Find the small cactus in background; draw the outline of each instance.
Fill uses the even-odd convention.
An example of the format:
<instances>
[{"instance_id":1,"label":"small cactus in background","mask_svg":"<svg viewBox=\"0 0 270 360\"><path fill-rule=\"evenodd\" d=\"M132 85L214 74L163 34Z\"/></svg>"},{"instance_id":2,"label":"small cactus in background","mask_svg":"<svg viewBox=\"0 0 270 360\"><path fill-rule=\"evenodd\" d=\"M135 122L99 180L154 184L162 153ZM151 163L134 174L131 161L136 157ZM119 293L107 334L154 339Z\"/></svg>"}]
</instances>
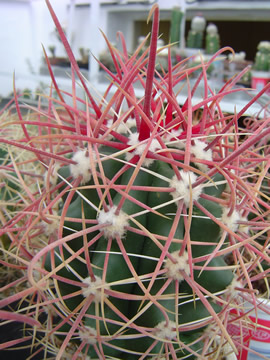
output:
<instances>
[{"instance_id":1,"label":"small cactus in background","mask_svg":"<svg viewBox=\"0 0 270 360\"><path fill-rule=\"evenodd\" d=\"M177 45L179 47L181 39L181 25L184 13L182 12L180 7L174 7L172 10L171 18L170 31L170 42L172 43L176 43L176 47Z\"/></svg>"},{"instance_id":2,"label":"small cactus in background","mask_svg":"<svg viewBox=\"0 0 270 360\"><path fill-rule=\"evenodd\" d=\"M265 151L270 134L269 117L243 130L238 125L238 120L253 101L236 115L222 114L219 103L223 96L238 91L232 88L239 76L232 79L216 94L210 90L205 70L224 49L220 51L205 65L192 90L188 76L199 67L185 69L185 61L172 67L168 48L168 72L155 70L160 9L155 4L148 15L154 17L150 46L140 55L142 43L133 55L128 55L122 34L123 53L108 44L114 64L115 74L102 65L112 81L99 103L89 91L50 3L46 1L72 64L72 106L67 104L51 72L58 99L49 96L48 109L37 109L26 118L22 117L16 96L15 102L18 113L17 126L21 126L23 134L18 140L1 136L1 143L11 155L18 148L28 157L11 160L2 170L15 173L22 185L14 210L3 217L1 233L9 236L10 246L2 250L22 272L22 277L5 286L6 290L25 283L25 288L0 300L0 307L6 306L23 297L27 304L16 312L0 311L1 319L25 322L27 327L24 337L14 341L12 345L21 344L33 330L33 352L45 351L45 358L66 359L174 360L183 358L194 359L235 359L241 348L241 337L232 335L226 330L229 324L238 325L241 334L249 324L242 306L243 301L250 300L256 309L257 300L250 273L258 270L257 278L267 275L261 267L263 261L269 262L269 203L259 190L270 165L269 152ZM183 85L187 81L188 95L183 107L178 104L175 87ZM193 94L201 80L205 87L205 96L199 104L192 105ZM85 99L76 98L75 73L85 91ZM42 176L36 171L19 170L27 165L37 164L43 169ZM134 92L138 82L144 87L144 96L138 100ZM233 258L229 266L225 261L228 254ZM79 110L78 103L85 104L85 111ZM115 89L111 97L107 97L114 83ZM7 118L2 128L10 126ZM1 262L5 267L10 264L6 260ZM263 243L255 240L263 235Z\"/></svg>"},{"instance_id":3,"label":"small cactus in background","mask_svg":"<svg viewBox=\"0 0 270 360\"><path fill-rule=\"evenodd\" d=\"M199 49L203 48L203 44L204 32L206 24L206 19L202 16L196 16L192 19L191 24L191 28L188 33L187 40L187 48L194 48Z\"/></svg>"},{"instance_id":4,"label":"small cactus in background","mask_svg":"<svg viewBox=\"0 0 270 360\"><path fill-rule=\"evenodd\" d=\"M257 51L255 58L254 70L261 71L270 71L270 42L268 41L262 41L258 44Z\"/></svg>"},{"instance_id":5,"label":"small cactus in background","mask_svg":"<svg viewBox=\"0 0 270 360\"><path fill-rule=\"evenodd\" d=\"M215 54L220 48L220 38L218 33L218 29L216 25L212 23L208 24L208 25L206 29L206 54Z\"/></svg>"}]
</instances>

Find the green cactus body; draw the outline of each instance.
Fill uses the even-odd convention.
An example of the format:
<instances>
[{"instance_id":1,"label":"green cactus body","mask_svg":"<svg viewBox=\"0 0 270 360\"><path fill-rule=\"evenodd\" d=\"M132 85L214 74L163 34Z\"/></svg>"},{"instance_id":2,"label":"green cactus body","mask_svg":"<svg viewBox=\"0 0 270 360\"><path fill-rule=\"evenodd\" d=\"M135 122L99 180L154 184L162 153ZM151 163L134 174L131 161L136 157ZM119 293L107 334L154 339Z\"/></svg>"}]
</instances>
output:
<instances>
[{"instance_id":1,"label":"green cactus body","mask_svg":"<svg viewBox=\"0 0 270 360\"><path fill-rule=\"evenodd\" d=\"M35 335L39 325L45 337L34 342L42 345L48 355L58 360L137 360L216 359L228 356L234 360L242 341L228 333L228 324L238 324L243 331L250 323L241 312L243 301L256 302L252 281L252 277L268 275L261 265L269 262L269 207L267 196L263 197L260 185L269 168L268 138L270 133L269 119L257 121L253 128L242 130L238 125L238 115L223 115L219 101L231 92L237 77L231 80L216 94L207 81L207 63L194 86L189 80L195 68L185 67L185 60L173 68L168 50L168 68L159 73L156 67L159 15L157 3L152 7L153 26L149 50L139 49L132 55L128 54L122 34L123 53L110 46L115 73L107 69L107 74L113 78L103 98L97 103L79 72L76 61L50 3L46 1L70 59L72 66L86 93L85 112L66 104L60 89L56 89L58 96L56 103L64 108L64 115L55 108L51 98L46 120L39 121L41 109L37 109L33 122L39 128L36 135L28 134L21 117L19 122L24 130L21 140L16 141L0 137L2 142L30 153L32 161L42 165L42 176L27 171L20 177L19 167L28 163L28 159L8 163L7 174L12 171L22 183L22 192L12 214L0 213L4 221L0 236L10 236L11 247L3 253L12 257L12 266L24 273L21 281L14 281L14 285L27 283L27 288L0 301L0 306L7 306L20 297L27 299L27 307L13 317L1 311L2 317L26 322L28 328L32 327ZM187 79L188 97L181 107L177 101L183 79ZM194 105L192 98L201 79L204 87L202 102ZM205 20L200 18L193 30L203 34ZM138 100L136 92L138 82L145 89L144 96ZM49 314L44 323L39 323L39 314ZM32 193L27 186L28 177L35 186ZM227 255L232 256L231 265L226 264ZM236 318L231 313L232 308L239 312ZM74 104L79 99L72 93ZM55 212L56 199L60 204ZM4 267L8 260L1 260ZM255 234L259 231L259 242Z\"/></svg>"},{"instance_id":2,"label":"green cactus body","mask_svg":"<svg viewBox=\"0 0 270 360\"><path fill-rule=\"evenodd\" d=\"M171 17L170 36L170 42L172 43L176 43L179 47L179 43L181 39L181 24L183 16L183 13L180 8L176 7L174 8L173 8Z\"/></svg>"},{"instance_id":3,"label":"green cactus body","mask_svg":"<svg viewBox=\"0 0 270 360\"><path fill-rule=\"evenodd\" d=\"M206 22L204 17L200 16L196 16L192 19L191 24L191 28L188 33L187 40L187 47L190 48L194 48L199 49L203 48L203 43L204 33Z\"/></svg>"},{"instance_id":4,"label":"green cactus body","mask_svg":"<svg viewBox=\"0 0 270 360\"><path fill-rule=\"evenodd\" d=\"M187 41L187 47L190 48L201 49L203 46L203 33L201 32L197 32L193 30L190 30L188 34Z\"/></svg>"},{"instance_id":5,"label":"green cactus body","mask_svg":"<svg viewBox=\"0 0 270 360\"><path fill-rule=\"evenodd\" d=\"M121 250L118 245L115 239L112 242L109 250L111 253L108 260L105 282L109 284L117 281L121 284L111 286L111 290L126 294L131 294L134 286L132 278L133 276L126 262L122 256ZM132 254L130 259L135 271L138 271L138 254L141 254L144 238L144 236L128 231L127 232L123 241L123 245L127 254ZM91 264L96 267L93 271L100 279L103 274L104 265L107 252L108 243L108 239L103 237L99 240L94 253L91 259ZM111 301L123 315L128 316L129 300L113 298L109 301ZM105 329L102 319L100 322L100 333L104 335L112 335L121 327L117 325L113 325L108 322ZM135 205L127 199L122 208L125 213L131 215L141 210L140 206ZM135 185L140 186L148 184L151 179L149 174L142 172L136 177ZM104 310L107 321L114 320L120 321L124 325L123 320L116 315L114 311L104 304ZM133 191L131 189L129 195L146 204L147 192ZM134 170L132 167L124 173L120 184L126 184ZM96 320L87 318L85 322L87 326L96 327ZM120 351L108 348L108 351L104 354L118 356ZM113 200L114 206L117 206L123 195L118 193ZM146 226L146 217L139 217L140 224ZM92 314L96 314L94 303L87 312ZM118 347L123 345L123 341L119 340L114 342ZM90 352L92 357L92 350ZM132 280L126 281L128 279Z\"/></svg>"},{"instance_id":6,"label":"green cactus body","mask_svg":"<svg viewBox=\"0 0 270 360\"><path fill-rule=\"evenodd\" d=\"M206 35L206 54L215 54L220 48L220 39L216 25L211 23L207 26L206 30L207 34Z\"/></svg>"},{"instance_id":7,"label":"green cactus body","mask_svg":"<svg viewBox=\"0 0 270 360\"><path fill-rule=\"evenodd\" d=\"M206 53L208 54L212 54L216 53L219 49L220 47L220 43L218 34L214 35L210 35L210 34L206 36Z\"/></svg>"},{"instance_id":8,"label":"green cactus body","mask_svg":"<svg viewBox=\"0 0 270 360\"><path fill-rule=\"evenodd\" d=\"M148 209L154 209L157 213L147 210L146 214L135 217L136 223L140 224L139 228L135 223L134 228L140 230L147 229L147 233L143 235L127 230L122 238L108 240L108 236L104 235L88 248L94 275L104 283L104 296L107 284L112 284L109 289L118 293L120 297L110 296L98 304L94 301L90 304L85 316L85 326L92 329L99 329L100 335L108 338L109 345L104 344L102 350L105 356L121 356L123 348L130 352L135 352L139 358L151 345L156 340L156 344L149 354L158 354L164 352L164 344L155 333L148 338L141 336L135 340L139 334L137 328L156 328L158 334L159 327L168 321L175 326L186 326L193 321L205 320L210 314L200 300L186 302L187 298L192 299L193 290L184 280L170 279L165 275L160 275L151 285L151 278L162 255L162 249L166 244L166 238L171 237L171 242L167 249L168 253L180 252L185 233L184 221L182 217L174 224L174 219L177 208L170 191L140 191L131 189L121 209L125 214L130 216L144 210L142 206L129 200L130 198L146 205ZM191 222L190 235L191 241L202 242L213 242L213 245L192 245L191 250L194 258L209 254L214 248L220 236L220 228L213 220L202 217L202 213L194 206L193 211L194 217ZM155 161L148 168L138 170L133 186L150 186L154 188L167 189L176 172L167 162ZM229 270L207 270L201 273L195 269L194 278L197 283L213 293L224 290L231 282L234 274ZM222 212L220 207L217 203L201 198L199 203L216 217L220 217ZM82 216L80 204L81 199L79 195L68 208L67 216L78 218ZM123 249L119 248L120 242L129 256L133 269L143 280L140 285L133 280L133 274L122 253ZM69 265L82 276L86 276L87 272L86 266L79 261L75 260ZM80 190L84 196L91 199L98 208L100 200L95 190ZM130 167L121 177L120 186L127 185L137 168ZM224 188L223 184L216 186L214 184L205 191L214 196L220 196ZM59 283L59 288L64 296L79 289L71 285ZM108 160L108 169L116 174L119 170L119 163L114 160ZM214 258L209 265L214 269L225 265L223 258ZM77 307L82 299L80 295L67 302L68 306L72 309ZM97 210L85 208L85 218L97 219ZM69 242L69 246L76 252L82 244L78 238ZM152 303L152 298L143 300L144 291L141 286L147 289L150 285L150 295L156 299L156 303ZM122 192L117 192L113 198L113 206L117 207L123 196ZM101 356L92 345L87 353L92 357ZM74 276L63 269L57 275L67 277L74 280ZM189 335L193 334L194 330L190 332L185 330L185 340L188 345L191 341ZM176 352L182 353L182 348L176 340L174 346ZM124 319L128 322L134 318L132 328L127 328ZM160 249L148 234L152 234L161 245ZM176 281L179 285L178 294L184 294L183 299L177 296L176 287ZM88 242L95 237L97 232L87 235ZM214 311L220 311L219 306L210 302ZM223 181L223 176L215 176L213 181ZM133 299L125 299L125 294L133 295ZM203 346L195 342L192 346L196 348ZM176 227L172 236L170 234L173 224ZM116 314L112 307L117 308L121 315ZM119 332L121 336L114 338L114 334ZM158 271L164 271L164 264ZM81 225L75 229L81 231ZM130 335L134 336L134 340L130 340ZM139 296L142 300L134 300ZM67 260L70 254L66 252ZM179 334L182 342L181 330ZM105 276L104 268L106 262Z\"/></svg>"},{"instance_id":9,"label":"green cactus body","mask_svg":"<svg viewBox=\"0 0 270 360\"><path fill-rule=\"evenodd\" d=\"M269 54L265 53L261 51L259 51L256 53L255 62L255 66L256 70L261 71L269 71L269 68L270 58Z\"/></svg>"},{"instance_id":10,"label":"green cactus body","mask_svg":"<svg viewBox=\"0 0 270 360\"><path fill-rule=\"evenodd\" d=\"M175 322L176 318L176 308L175 289L173 281L163 293L164 300L158 300L159 307L153 304L134 322L140 326L154 328L164 320L164 315L161 310L163 308L166 312L169 320ZM157 209L161 215L150 213L147 217L147 228L150 233L168 237L170 232L173 221L173 215L168 215L176 210L175 204L171 204ZM151 238L145 238L142 254L150 259L141 259L139 265L139 274L144 275L154 272L157 262L161 255L161 251ZM150 192L148 199L149 206L154 209L172 200L169 193L159 192ZM151 338L147 339L143 338L133 344L130 344L131 348L143 354L153 341ZM157 162L155 168L156 173L165 177L171 177L174 173L169 165L161 162ZM158 298L157 295L165 284L166 279L162 278L156 280L151 288L150 292L153 296ZM130 306L131 316L135 316L140 309L142 301L133 301ZM183 223L179 220L174 236L174 238L179 240L183 238ZM153 179L152 186L157 187L167 187L169 183L157 177ZM172 242L168 250L171 253L180 249L180 244L176 242ZM158 354L161 351L162 343L158 342L153 351ZM143 295L142 289L136 284L134 291L136 294ZM150 280L143 283L145 287L150 286ZM147 307L151 302L146 301L142 305Z\"/></svg>"},{"instance_id":11,"label":"green cactus body","mask_svg":"<svg viewBox=\"0 0 270 360\"><path fill-rule=\"evenodd\" d=\"M256 54L255 59L254 69L258 71L269 71L270 69L270 42L266 41L261 41L258 45Z\"/></svg>"}]
</instances>

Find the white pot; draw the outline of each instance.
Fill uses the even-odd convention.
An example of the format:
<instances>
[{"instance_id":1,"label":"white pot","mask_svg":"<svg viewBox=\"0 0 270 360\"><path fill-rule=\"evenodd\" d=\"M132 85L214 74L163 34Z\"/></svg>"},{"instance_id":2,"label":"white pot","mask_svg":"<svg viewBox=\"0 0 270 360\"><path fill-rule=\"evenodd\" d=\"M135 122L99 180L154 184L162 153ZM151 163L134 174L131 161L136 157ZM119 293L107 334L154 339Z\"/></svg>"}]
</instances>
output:
<instances>
[{"instance_id":1,"label":"white pot","mask_svg":"<svg viewBox=\"0 0 270 360\"><path fill-rule=\"evenodd\" d=\"M229 325L228 332L234 337L238 339L238 341L243 343L246 348L239 349L238 360L258 360L263 359L258 354L270 359L270 300L261 298L257 300L265 307L267 312L257 308L257 314L253 309L254 305L250 303L246 303L244 307L247 314L251 310L249 315L250 323L248 324L243 320L243 325L242 334L238 327L234 324Z\"/></svg>"},{"instance_id":2,"label":"white pot","mask_svg":"<svg viewBox=\"0 0 270 360\"><path fill-rule=\"evenodd\" d=\"M251 87L257 91L261 91L264 87L270 80L270 72L268 71L251 71Z\"/></svg>"}]
</instances>

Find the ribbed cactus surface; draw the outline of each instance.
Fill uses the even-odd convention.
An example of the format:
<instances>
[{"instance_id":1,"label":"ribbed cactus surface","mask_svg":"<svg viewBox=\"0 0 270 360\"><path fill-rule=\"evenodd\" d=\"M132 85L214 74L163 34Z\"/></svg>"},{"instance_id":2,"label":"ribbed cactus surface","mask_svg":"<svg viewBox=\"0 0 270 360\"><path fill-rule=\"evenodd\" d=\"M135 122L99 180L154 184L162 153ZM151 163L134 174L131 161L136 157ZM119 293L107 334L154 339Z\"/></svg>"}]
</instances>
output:
<instances>
[{"instance_id":1,"label":"ribbed cactus surface","mask_svg":"<svg viewBox=\"0 0 270 360\"><path fill-rule=\"evenodd\" d=\"M60 277L58 284L59 292L63 298L69 294L79 293L66 301L69 311L73 312L85 302L83 319L84 327L79 336L90 345L88 353L91 357L111 356L123 359L134 358L139 358L148 351L151 356L166 353L165 348L169 345L170 351L178 356L197 351L203 346L198 340L209 319L221 311L221 307L210 300L205 304L199 296L194 296L194 283L212 294L222 291L232 282L233 272L229 269L221 256L216 256L207 265L205 259L209 258L217 245L221 232L219 225L203 213L203 208L215 219L224 216L219 201L225 187L224 176L217 174L212 178L203 177L203 183L192 188L199 176L199 168L193 163L188 171L183 162L179 161L175 167L171 165L167 156L156 159L144 155L150 154L146 147L154 144L153 151L164 148L168 154L178 149L161 140L161 144L155 139L149 144L149 140L127 153L128 157L134 152L138 152L126 163L125 158L110 148L98 147L97 152L93 152L93 163L88 150L77 153L72 157L78 161L77 166L70 165L70 176L74 179L88 177L93 171L97 177L95 182L93 175L73 199L62 216L79 219L80 224L68 221L64 222L64 234L65 238L77 236L66 242L68 249L64 249L62 254L59 246L54 248L54 260L51 259L52 253L48 254L48 263L55 263L55 267L48 266L48 271L54 269L55 275ZM72 260L72 256L84 250L84 240L88 253L84 253ZM137 138L136 128L132 128L128 139ZM198 259L195 270L191 259ZM197 141L197 146L201 147L207 144ZM200 275L200 270L205 264L207 268ZM102 345L102 351L98 346L98 337ZM79 236L80 232L85 232L84 236ZM76 169L84 164L82 170ZM101 183L98 189L96 181ZM69 284L72 279L76 284Z\"/></svg>"},{"instance_id":2,"label":"ribbed cactus surface","mask_svg":"<svg viewBox=\"0 0 270 360\"><path fill-rule=\"evenodd\" d=\"M42 345L45 359L112 359L117 360L235 359L241 348L241 331L249 326L242 305L245 300L257 303L251 279L266 276L262 264L269 263L268 237L269 223L269 204L261 187L270 165L267 143L270 132L268 119L247 123L245 130L239 127L238 120L250 105L233 115L223 114L219 104L223 97L236 91L232 89L239 77L232 79L216 94L207 82L206 71L212 60L228 48L219 51L203 68L198 80L191 86L188 76L199 68L187 68L185 62L172 66L168 48L168 73L159 73L155 70L158 35L159 11L155 4L148 17L153 16L153 25L149 49L142 43L131 56L127 53L123 35L119 34L123 47L122 53L107 43L117 73L112 73L100 64L112 81L100 102L94 98L82 76L56 16L48 0L46 2L72 63L72 106L67 103L53 75L53 71L45 54L58 100L50 96L47 110L39 108L25 120L15 99L23 134L18 141L2 138L2 143L32 155L17 165L12 158L6 166L20 179L22 192L13 212L3 224L2 234L10 236L10 252L25 274L21 280L29 285L16 294L0 301L0 306L8 305L20 297L27 298L28 304L19 318L41 334L33 347ZM19 167L31 163L40 165L44 171L36 174L25 169L20 175ZM193 104L193 95L201 81L204 95L200 103ZM75 73L85 91L85 100L76 96ZM188 88L187 100L180 106L178 96L184 84ZM227 330L231 324L239 326L240 336L232 336ZM139 85L144 95L136 96ZM39 318L39 314L46 317L46 322Z\"/></svg>"}]
</instances>

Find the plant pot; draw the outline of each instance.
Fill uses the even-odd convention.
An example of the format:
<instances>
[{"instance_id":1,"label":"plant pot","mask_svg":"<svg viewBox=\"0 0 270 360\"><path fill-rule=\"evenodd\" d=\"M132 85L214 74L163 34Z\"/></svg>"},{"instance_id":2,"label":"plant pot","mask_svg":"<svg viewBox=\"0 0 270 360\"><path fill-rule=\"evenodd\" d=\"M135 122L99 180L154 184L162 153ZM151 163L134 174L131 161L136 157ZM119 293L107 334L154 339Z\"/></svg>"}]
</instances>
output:
<instances>
[{"instance_id":1,"label":"plant pot","mask_svg":"<svg viewBox=\"0 0 270 360\"><path fill-rule=\"evenodd\" d=\"M251 87L258 91L262 90L266 84L270 81L270 72L268 71L252 71L251 74ZM267 93L270 94L270 90L269 89Z\"/></svg>"},{"instance_id":2,"label":"plant pot","mask_svg":"<svg viewBox=\"0 0 270 360\"><path fill-rule=\"evenodd\" d=\"M247 302L244 307L246 313L250 312L249 316L250 322L248 326L244 326L241 332L239 327L231 323L228 327L228 332L234 337L238 338L240 342L245 346L239 350L238 359L241 360L256 360L263 359L258 354L270 359L270 300L261 298L259 298L259 302L267 309L268 313L258 308L257 313L253 310L253 304ZM231 312L236 314L236 311Z\"/></svg>"}]
</instances>

